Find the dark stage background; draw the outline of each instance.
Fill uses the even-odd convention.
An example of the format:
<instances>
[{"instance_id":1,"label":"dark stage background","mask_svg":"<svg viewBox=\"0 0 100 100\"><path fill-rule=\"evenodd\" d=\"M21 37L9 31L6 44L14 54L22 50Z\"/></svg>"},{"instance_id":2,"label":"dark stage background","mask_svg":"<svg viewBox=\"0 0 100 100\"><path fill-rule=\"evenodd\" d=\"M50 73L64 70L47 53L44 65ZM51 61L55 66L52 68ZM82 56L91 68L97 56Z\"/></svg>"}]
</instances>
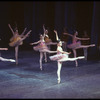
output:
<instances>
[{"instance_id":1,"label":"dark stage background","mask_svg":"<svg viewBox=\"0 0 100 100\"><path fill-rule=\"evenodd\" d=\"M86 30L91 39L90 40L90 44L92 44L92 43L96 45L95 47L89 49L89 56L96 57L98 57L97 56L99 52L97 46L98 41L100 40L99 36L100 32L100 2L98 1L13 1L4 1L0 2L0 39L1 37L0 46L3 47L8 47L9 49L13 49L8 45L9 41L10 37L11 39L12 34L8 26L8 24L9 22L14 29L15 27L15 23L17 23L18 28L20 35L26 26L27 28L26 34L31 28L32 31L29 37L25 40L24 39L24 43L20 48L20 49L27 50L32 49L32 46L29 45L30 42L34 42L39 40L39 34L44 32L43 31L42 25L45 24L46 28L48 27L49 29L49 35L52 40L55 41L55 36L53 31L55 28L58 32L60 38L62 36L63 28L66 27L69 29L69 33L72 34L73 34L74 30L77 30L79 33L79 37L82 37L84 29L85 30ZM69 42L70 44L70 39Z\"/></svg>"}]
</instances>

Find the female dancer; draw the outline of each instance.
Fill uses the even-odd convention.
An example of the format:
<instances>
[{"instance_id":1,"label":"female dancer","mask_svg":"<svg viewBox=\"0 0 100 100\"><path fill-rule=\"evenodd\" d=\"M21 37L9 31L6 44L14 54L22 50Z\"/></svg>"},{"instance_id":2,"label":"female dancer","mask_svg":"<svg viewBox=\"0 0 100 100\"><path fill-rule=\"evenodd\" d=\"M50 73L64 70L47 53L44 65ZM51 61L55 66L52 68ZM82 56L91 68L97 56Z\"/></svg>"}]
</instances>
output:
<instances>
[{"instance_id":1,"label":"female dancer","mask_svg":"<svg viewBox=\"0 0 100 100\"><path fill-rule=\"evenodd\" d=\"M33 47L33 48L35 51L39 51L40 53L40 68L42 71L42 65L43 53L44 55L45 56L47 55L44 53L57 53L57 51L50 51L46 44L44 39L44 35L41 34L40 36L40 40L36 42L32 43L29 44L31 45L38 44L38 45ZM47 60L46 57L45 58L45 60Z\"/></svg>"},{"instance_id":2,"label":"female dancer","mask_svg":"<svg viewBox=\"0 0 100 100\"><path fill-rule=\"evenodd\" d=\"M63 51L62 46L62 41L60 41L60 38L59 40L57 32L55 29L54 31L56 35L56 38L58 42L57 47L57 54L52 56L50 56L50 59L54 61L57 61L58 63L57 75L58 79L57 78L59 84L61 80L60 75L62 64L62 62L67 61L74 61L78 59L82 59L85 57L83 56L73 58L69 58L68 55L72 52L69 52Z\"/></svg>"},{"instance_id":3,"label":"female dancer","mask_svg":"<svg viewBox=\"0 0 100 100\"><path fill-rule=\"evenodd\" d=\"M19 45L22 45L23 44L23 40L27 38L25 37L28 37L29 33L30 35L31 29L25 36L24 34L26 30L26 27L24 30L21 35L19 35L17 27L16 28L14 33L14 31L11 27L11 25L9 23L8 25L13 34L13 36L10 40L9 46L14 47L15 47L15 53L16 63L17 66L18 62L18 53Z\"/></svg>"},{"instance_id":4,"label":"female dancer","mask_svg":"<svg viewBox=\"0 0 100 100\"><path fill-rule=\"evenodd\" d=\"M15 60L11 59L7 59L0 56L0 60L2 61L6 61L15 62ZM8 48L0 48L0 50L8 50Z\"/></svg>"},{"instance_id":5,"label":"female dancer","mask_svg":"<svg viewBox=\"0 0 100 100\"><path fill-rule=\"evenodd\" d=\"M75 58L76 56L76 49L85 48L91 47L95 46L95 44L87 45L81 45L80 39L81 40L89 40L91 38L81 38L77 37L78 33L77 31L73 34L75 35L67 34L69 33L65 33L63 34L68 35L72 37L72 44L66 46L69 48L73 50L74 56ZM76 61L76 68L78 65L78 63L76 59L75 63Z\"/></svg>"}]
</instances>

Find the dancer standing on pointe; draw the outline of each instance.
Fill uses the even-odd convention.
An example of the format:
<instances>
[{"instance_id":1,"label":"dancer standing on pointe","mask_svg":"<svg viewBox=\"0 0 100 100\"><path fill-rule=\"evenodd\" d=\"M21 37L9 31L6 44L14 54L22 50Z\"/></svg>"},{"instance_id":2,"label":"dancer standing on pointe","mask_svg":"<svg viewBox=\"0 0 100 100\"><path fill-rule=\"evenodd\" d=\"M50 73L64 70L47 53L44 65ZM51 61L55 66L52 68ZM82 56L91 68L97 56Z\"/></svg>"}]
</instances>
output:
<instances>
[{"instance_id":1,"label":"dancer standing on pointe","mask_svg":"<svg viewBox=\"0 0 100 100\"><path fill-rule=\"evenodd\" d=\"M33 47L33 48L35 51L39 51L40 53L40 68L42 71L42 65L43 53L44 55L45 56L46 56L46 53L57 53L57 51L50 51L46 44L44 39L44 35L40 34L40 40L36 42L32 43L29 44L31 45L38 44L38 45ZM47 61L47 58L45 57L45 61Z\"/></svg>"},{"instance_id":2,"label":"dancer standing on pointe","mask_svg":"<svg viewBox=\"0 0 100 100\"><path fill-rule=\"evenodd\" d=\"M17 27L15 29L15 33L10 24L8 24L8 25L13 34L12 38L10 40L9 46L14 47L15 47L15 53L16 63L17 66L18 62L18 53L19 45L22 45L23 44L23 40L25 40L31 32L33 30L30 30L25 36L24 34L26 30L26 27L24 30L21 35L19 35Z\"/></svg>"},{"instance_id":3,"label":"dancer standing on pointe","mask_svg":"<svg viewBox=\"0 0 100 100\"><path fill-rule=\"evenodd\" d=\"M61 81L60 74L61 72L62 62L69 61L74 61L78 59L82 59L85 57L83 56L73 58L69 58L69 54L72 52L69 52L63 51L62 46L62 41L60 41L60 38L59 40L57 32L55 29L54 31L56 35L56 40L58 41L57 48L57 54L52 56L50 56L50 59L53 61L57 61L58 63L57 76L58 78L57 79L59 84Z\"/></svg>"},{"instance_id":4,"label":"dancer standing on pointe","mask_svg":"<svg viewBox=\"0 0 100 100\"><path fill-rule=\"evenodd\" d=\"M77 57L76 50L77 49L83 48L94 47L95 45L96 44L86 45L81 45L80 39L81 40L89 40L91 38L81 38L77 37L78 33L77 31L73 34L75 35L67 34L69 33L65 33L63 34L68 35L72 37L72 44L67 45L67 47L73 50L74 56L75 57ZM75 63L76 61L76 68L78 65L78 63L76 59Z\"/></svg>"},{"instance_id":5,"label":"dancer standing on pointe","mask_svg":"<svg viewBox=\"0 0 100 100\"><path fill-rule=\"evenodd\" d=\"M6 61L15 62L15 60L11 59L4 58L0 56L0 60L2 61ZM0 50L8 50L8 48L0 48Z\"/></svg>"}]
</instances>

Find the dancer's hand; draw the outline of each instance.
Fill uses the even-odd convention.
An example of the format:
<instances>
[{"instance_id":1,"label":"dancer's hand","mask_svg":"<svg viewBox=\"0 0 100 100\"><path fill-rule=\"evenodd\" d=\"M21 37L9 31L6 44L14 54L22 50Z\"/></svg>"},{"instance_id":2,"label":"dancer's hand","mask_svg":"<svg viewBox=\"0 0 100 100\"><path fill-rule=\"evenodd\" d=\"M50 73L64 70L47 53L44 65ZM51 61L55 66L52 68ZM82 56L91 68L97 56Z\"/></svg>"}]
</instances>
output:
<instances>
[{"instance_id":1,"label":"dancer's hand","mask_svg":"<svg viewBox=\"0 0 100 100\"><path fill-rule=\"evenodd\" d=\"M30 43L30 45L33 45L33 43Z\"/></svg>"},{"instance_id":2,"label":"dancer's hand","mask_svg":"<svg viewBox=\"0 0 100 100\"><path fill-rule=\"evenodd\" d=\"M4 48L4 50L8 50L8 48Z\"/></svg>"},{"instance_id":3,"label":"dancer's hand","mask_svg":"<svg viewBox=\"0 0 100 100\"><path fill-rule=\"evenodd\" d=\"M7 25L10 26L10 24Z\"/></svg>"},{"instance_id":4,"label":"dancer's hand","mask_svg":"<svg viewBox=\"0 0 100 100\"><path fill-rule=\"evenodd\" d=\"M68 54L71 54L71 52L68 52Z\"/></svg>"},{"instance_id":5,"label":"dancer's hand","mask_svg":"<svg viewBox=\"0 0 100 100\"><path fill-rule=\"evenodd\" d=\"M54 30L55 33L58 33L56 32L58 31Z\"/></svg>"},{"instance_id":6,"label":"dancer's hand","mask_svg":"<svg viewBox=\"0 0 100 100\"><path fill-rule=\"evenodd\" d=\"M67 35L68 33L63 32L65 33L62 34Z\"/></svg>"}]
</instances>

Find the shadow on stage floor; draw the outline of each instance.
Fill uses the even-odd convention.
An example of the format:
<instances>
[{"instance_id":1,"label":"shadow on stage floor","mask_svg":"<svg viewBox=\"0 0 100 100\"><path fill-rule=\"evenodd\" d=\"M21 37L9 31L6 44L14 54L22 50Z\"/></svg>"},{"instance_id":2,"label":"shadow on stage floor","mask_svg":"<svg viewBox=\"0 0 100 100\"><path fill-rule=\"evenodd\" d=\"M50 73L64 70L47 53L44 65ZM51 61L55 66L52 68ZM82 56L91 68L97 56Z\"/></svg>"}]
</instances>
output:
<instances>
[{"instance_id":1,"label":"shadow on stage floor","mask_svg":"<svg viewBox=\"0 0 100 100\"><path fill-rule=\"evenodd\" d=\"M19 63L17 66L15 63L9 62L4 62L0 61L0 98L11 98L16 99L20 98L21 99L26 98L24 99L30 98L28 99L37 98L45 99L49 98L53 99L60 98L67 98L65 99L72 98L100 98L100 61L98 60L87 60L89 61L83 60L78 60L79 66L75 68L75 64L74 60L73 62L67 61L69 62L64 62L62 67L61 74L61 83L59 84L57 84L57 73L56 75L57 69L57 62L48 60L47 64L46 62L45 64L43 60L43 70L41 71L39 67L39 54L38 52L30 51L26 51L22 52L23 51L19 52ZM15 59L14 58L14 52L7 51L4 53L2 53L2 57Z\"/></svg>"}]
</instances>

